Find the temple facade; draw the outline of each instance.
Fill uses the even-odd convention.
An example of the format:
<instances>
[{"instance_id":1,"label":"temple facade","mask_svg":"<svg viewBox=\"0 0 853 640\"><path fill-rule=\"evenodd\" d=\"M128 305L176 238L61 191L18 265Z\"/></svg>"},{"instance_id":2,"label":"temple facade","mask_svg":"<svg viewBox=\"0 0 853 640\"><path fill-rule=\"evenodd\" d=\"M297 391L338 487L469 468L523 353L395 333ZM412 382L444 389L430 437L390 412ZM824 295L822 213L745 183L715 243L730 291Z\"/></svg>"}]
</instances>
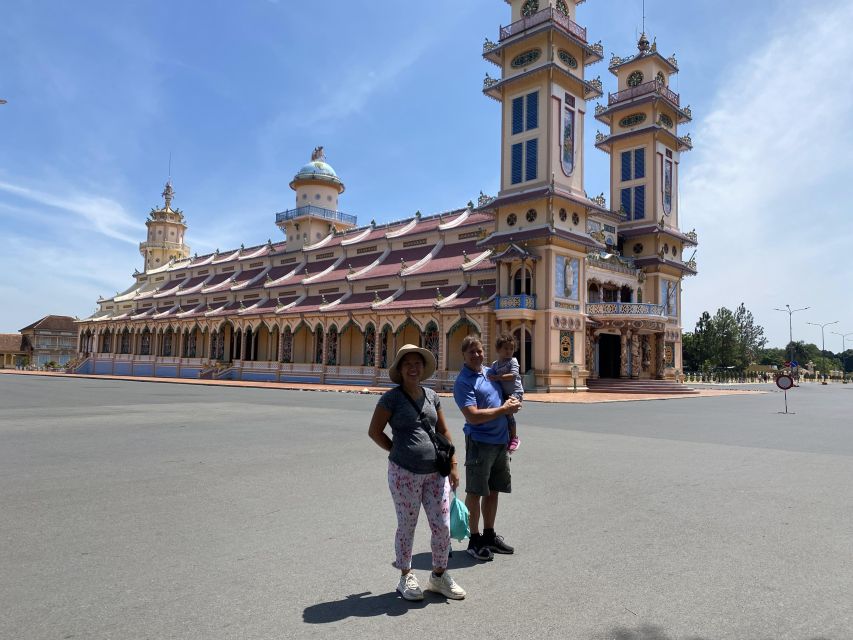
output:
<instances>
[{"instance_id":1,"label":"temple facade","mask_svg":"<svg viewBox=\"0 0 853 640\"><path fill-rule=\"evenodd\" d=\"M319 146L289 184L295 195L293 207L274 215L284 240L203 255L190 255L183 212L171 207L175 194L170 181L163 192L164 204L149 213L147 239L139 246L145 263L126 292L99 301L96 313L79 322L77 371L102 374L195 377L375 385L390 384L386 369L397 347L413 342L433 351L439 364L432 382L438 388L450 388L462 363L460 344L468 334L480 335L490 355L497 333L513 333L527 389L545 391L565 390L601 378L645 380L677 378L681 370L681 280L696 273L695 260L684 257L697 243L696 233L679 230L678 184L681 155L693 146L689 136L679 136L679 126L690 121L692 114L669 85L678 61L663 57L643 34L633 55L609 60L619 88L594 108L594 115L609 131L595 135L595 147L611 156L610 194L591 198L584 191L584 138L588 103L603 97L602 82L586 78L586 68L603 60L603 45L589 43L586 30L576 22L576 8L583 0L510 0L511 22L483 45L483 57L501 70L498 77L487 74L482 91L501 105L500 193L452 211L363 226L338 206L346 188Z\"/></svg>"}]
</instances>

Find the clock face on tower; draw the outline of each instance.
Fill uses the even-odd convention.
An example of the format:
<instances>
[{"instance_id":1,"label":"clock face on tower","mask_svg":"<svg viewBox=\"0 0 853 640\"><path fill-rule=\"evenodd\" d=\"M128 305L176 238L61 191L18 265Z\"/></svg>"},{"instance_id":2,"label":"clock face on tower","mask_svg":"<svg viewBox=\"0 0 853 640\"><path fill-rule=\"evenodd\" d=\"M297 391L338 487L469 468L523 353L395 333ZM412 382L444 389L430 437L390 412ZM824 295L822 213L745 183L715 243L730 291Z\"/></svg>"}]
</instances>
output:
<instances>
[{"instance_id":1,"label":"clock face on tower","mask_svg":"<svg viewBox=\"0 0 853 640\"><path fill-rule=\"evenodd\" d=\"M528 17L538 12L539 8L539 0L525 0L522 6L521 12L524 17Z\"/></svg>"}]
</instances>

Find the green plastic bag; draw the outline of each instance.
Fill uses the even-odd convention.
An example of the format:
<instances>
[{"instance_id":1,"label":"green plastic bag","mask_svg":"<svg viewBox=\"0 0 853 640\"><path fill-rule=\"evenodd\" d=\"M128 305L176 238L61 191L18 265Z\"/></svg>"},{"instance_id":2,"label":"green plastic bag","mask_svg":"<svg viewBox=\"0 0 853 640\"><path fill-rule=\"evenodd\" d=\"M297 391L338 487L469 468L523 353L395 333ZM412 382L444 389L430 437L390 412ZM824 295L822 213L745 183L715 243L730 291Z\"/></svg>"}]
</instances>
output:
<instances>
[{"instance_id":1,"label":"green plastic bag","mask_svg":"<svg viewBox=\"0 0 853 640\"><path fill-rule=\"evenodd\" d=\"M458 498L454 491L450 506L450 530L451 538L461 541L470 536L469 519L469 511L463 501Z\"/></svg>"}]
</instances>

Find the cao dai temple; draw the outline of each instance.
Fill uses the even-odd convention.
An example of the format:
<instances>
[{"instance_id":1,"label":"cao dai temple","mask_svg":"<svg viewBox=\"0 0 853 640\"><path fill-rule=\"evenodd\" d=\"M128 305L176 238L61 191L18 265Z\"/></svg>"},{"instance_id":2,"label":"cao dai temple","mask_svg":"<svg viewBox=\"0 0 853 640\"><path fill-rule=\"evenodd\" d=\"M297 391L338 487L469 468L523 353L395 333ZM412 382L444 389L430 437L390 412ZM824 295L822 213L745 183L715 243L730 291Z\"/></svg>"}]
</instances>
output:
<instances>
[{"instance_id":1,"label":"cao dai temple","mask_svg":"<svg viewBox=\"0 0 853 640\"><path fill-rule=\"evenodd\" d=\"M501 106L500 193L454 211L365 226L338 208L346 186L318 148L290 182L295 206L274 216L286 240L203 255L191 254L184 214L173 206L173 187L167 183L162 206L150 212L147 238L139 245L145 264L125 293L99 300L96 314L78 323L80 358L76 371L91 373L389 385L386 368L398 346L411 342L432 350L439 364L432 384L449 388L463 362L459 347L465 335L479 334L490 353L497 333L512 332L519 347L518 356L529 390L554 391L603 379L661 380L678 378L681 368L681 279L696 273L695 261L684 257L697 243L696 234L681 232L678 190L682 154L693 147L689 136L679 136L679 127L691 120L691 112L669 86L678 61L662 56L643 34L633 55L611 58L608 69L618 80L618 90L603 99L602 82L587 77L587 67L603 60L603 45L590 43L586 29L576 22L577 0L508 0L512 14L495 42L486 39L482 56L500 70L493 78L487 73L482 92ZM584 143L589 109L607 132L595 135L595 148L610 155L610 195L589 198L584 189Z\"/></svg>"}]
</instances>

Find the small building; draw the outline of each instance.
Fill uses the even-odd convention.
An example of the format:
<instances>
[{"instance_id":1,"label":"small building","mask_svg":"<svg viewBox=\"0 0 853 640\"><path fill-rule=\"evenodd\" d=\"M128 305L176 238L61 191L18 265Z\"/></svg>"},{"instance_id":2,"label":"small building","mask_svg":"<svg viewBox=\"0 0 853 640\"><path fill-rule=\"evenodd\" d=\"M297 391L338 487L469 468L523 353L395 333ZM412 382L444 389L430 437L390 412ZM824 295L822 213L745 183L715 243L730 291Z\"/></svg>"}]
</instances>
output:
<instances>
[{"instance_id":1,"label":"small building","mask_svg":"<svg viewBox=\"0 0 853 640\"><path fill-rule=\"evenodd\" d=\"M30 354L30 363L41 369L51 361L63 366L76 356L77 338L77 327L75 323L75 318L68 316L48 315L21 330L23 345Z\"/></svg>"},{"instance_id":2,"label":"small building","mask_svg":"<svg viewBox=\"0 0 853 640\"><path fill-rule=\"evenodd\" d=\"M0 368L5 369L24 367L27 362L28 353L23 344L23 336L18 332L13 334L0 334Z\"/></svg>"}]
</instances>

